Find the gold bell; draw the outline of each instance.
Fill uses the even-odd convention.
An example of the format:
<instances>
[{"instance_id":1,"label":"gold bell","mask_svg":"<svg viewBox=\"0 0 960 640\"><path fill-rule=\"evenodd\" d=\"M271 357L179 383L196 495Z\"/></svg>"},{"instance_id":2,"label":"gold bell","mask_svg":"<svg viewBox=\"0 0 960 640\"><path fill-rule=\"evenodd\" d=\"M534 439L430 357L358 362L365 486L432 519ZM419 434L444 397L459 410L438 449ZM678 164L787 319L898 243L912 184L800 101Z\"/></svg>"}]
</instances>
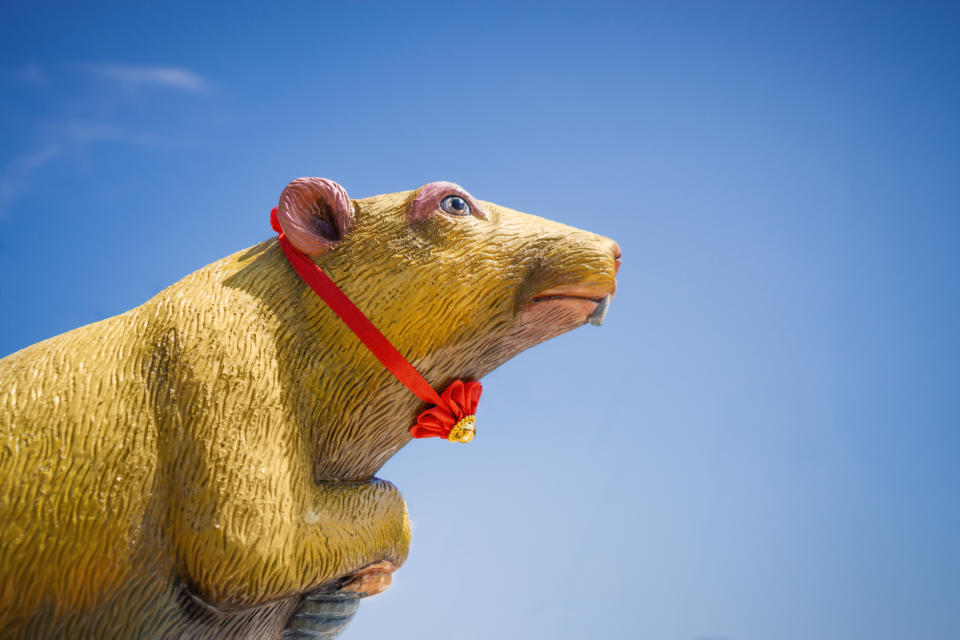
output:
<instances>
[{"instance_id":1,"label":"gold bell","mask_svg":"<svg viewBox=\"0 0 960 640\"><path fill-rule=\"evenodd\" d=\"M476 419L474 415L469 415L460 419L451 429L447 437L449 441L454 442L467 443L474 439L476 432Z\"/></svg>"}]
</instances>

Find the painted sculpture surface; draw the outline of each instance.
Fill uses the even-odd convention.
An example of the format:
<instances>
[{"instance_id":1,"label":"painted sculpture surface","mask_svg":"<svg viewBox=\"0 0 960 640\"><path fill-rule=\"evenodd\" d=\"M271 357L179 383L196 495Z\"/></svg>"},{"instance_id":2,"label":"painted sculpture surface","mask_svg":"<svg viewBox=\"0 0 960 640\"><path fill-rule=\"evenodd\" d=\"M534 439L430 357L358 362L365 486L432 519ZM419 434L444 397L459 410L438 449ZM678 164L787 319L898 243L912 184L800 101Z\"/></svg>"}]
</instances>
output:
<instances>
[{"instance_id":1,"label":"painted sculpture surface","mask_svg":"<svg viewBox=\"0 0 960 640\"><path fill-rule=\"evenodd\" d=\"M338 611L348 620L358 596L382 591L407 554L410 533L405 505L396 487L373 476L383 463L410 440L409 428L423 404L396 380L296 275L274 238L203 267L135 309L30 346L0 361L0 637L171 638L294 638L313 610ZM598 317L614 292L620 250L611 240L473 198L451 182L431 183L417 190L351 201L339 184L306 177L289 184L280 198L279 221L291 242L320 266L437 390L455 378L478 379L519 352Z\"/></svg>"}]
</instances>

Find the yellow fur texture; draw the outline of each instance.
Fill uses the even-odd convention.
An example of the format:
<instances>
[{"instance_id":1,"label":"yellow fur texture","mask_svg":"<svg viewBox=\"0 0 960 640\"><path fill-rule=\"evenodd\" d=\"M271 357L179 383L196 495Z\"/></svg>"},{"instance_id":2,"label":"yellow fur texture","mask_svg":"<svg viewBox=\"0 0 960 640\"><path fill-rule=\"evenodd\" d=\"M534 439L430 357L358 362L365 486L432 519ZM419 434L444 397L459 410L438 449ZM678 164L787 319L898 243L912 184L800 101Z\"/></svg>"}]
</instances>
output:
<instances>
[{"instance_id":1,"label":"yellow fur texture","mask_svg":"<svg viewBox=\"0 0 960 640\"><path fill-rule=\"evenodd\" d=\"M0 360L0 637L227 637L278 638L293 608L304 593L384 559L401 565L407 553L410 533L404 500L393 486L372 476L410 438L408 430L423 403L397 382L293 271L274 238L201 268L135 309L30 346ZM523 349L586 321L581 307L554 300L532 301L537 293L567 285L613 286L616 268L610 240L484 202L485 217L453 217L440 212L412 223L407 214L418 190L350 201L356 221L331 250L313 258L438 390L454 378L477 379Z\"/></svg>"}]
</instances>

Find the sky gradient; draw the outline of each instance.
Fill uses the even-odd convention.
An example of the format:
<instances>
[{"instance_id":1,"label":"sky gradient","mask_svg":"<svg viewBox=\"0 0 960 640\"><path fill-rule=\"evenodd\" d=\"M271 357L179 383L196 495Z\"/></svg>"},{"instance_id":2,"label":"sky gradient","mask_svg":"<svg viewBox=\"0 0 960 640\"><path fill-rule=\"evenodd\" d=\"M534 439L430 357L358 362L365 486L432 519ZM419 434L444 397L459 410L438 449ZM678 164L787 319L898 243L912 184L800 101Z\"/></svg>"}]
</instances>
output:
<instances>
[{"instance_id":1,"label":"sky gradient","mask_svg":"<svg viewBox=\"0 0 960 640\"><path fill-rule=\"evenodd\" d=\"M4 3L0 13L0 355L134 307L191 271L270 236L267 214L288 181L299 176L328 176L356 197L412 189L436 179L457 182L477 197L610 236L624 249L618 292L603 328L584 327L524 353L486 378L476 440L468 446L414 441L379 473L404 491L415 527L411 556L386 594L366 600L344 639L633 638L656 640L940 640L960 637L960 117L960 12L946 3L511 3L442 4L360 3Z\"/></svg>"}]
</instances>

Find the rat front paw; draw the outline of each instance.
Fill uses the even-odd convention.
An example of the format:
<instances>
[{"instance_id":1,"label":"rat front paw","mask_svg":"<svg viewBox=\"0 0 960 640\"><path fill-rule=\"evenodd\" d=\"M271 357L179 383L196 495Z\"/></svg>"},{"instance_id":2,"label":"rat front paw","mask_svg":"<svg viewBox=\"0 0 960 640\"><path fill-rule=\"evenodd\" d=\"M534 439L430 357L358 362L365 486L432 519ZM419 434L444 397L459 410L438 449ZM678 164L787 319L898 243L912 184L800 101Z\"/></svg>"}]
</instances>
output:
<instances>
[{"instance_id":1,"label":"rat front paw","mask_svg":"<svg viewBox=\"0 0 960 640\"><path fill-rule=\"evenodd\" d=\"M390 561L382 561L368 566L345 578L347 582L339 581L324 586L307 595L297 608L286 625L282 635L283 640L331 640L346 628L356 612L360 598L378 594L385 590L391 584L391 575L398 567Z\"/></svg>"},{"instance_id":2,"label":"rat front paw","mask_svg":"<svg viewBox=\"0 0 960 640\"><path fill-rule=\"evenodd\" d=\"M392 573L397 569L396 565L389 561L383 561L368 566L352 575L350 581L341 588L345 591L357 592L360 597L366 597L378 594L386 590L391 584Z\"/></svg>"}]
</instances>

